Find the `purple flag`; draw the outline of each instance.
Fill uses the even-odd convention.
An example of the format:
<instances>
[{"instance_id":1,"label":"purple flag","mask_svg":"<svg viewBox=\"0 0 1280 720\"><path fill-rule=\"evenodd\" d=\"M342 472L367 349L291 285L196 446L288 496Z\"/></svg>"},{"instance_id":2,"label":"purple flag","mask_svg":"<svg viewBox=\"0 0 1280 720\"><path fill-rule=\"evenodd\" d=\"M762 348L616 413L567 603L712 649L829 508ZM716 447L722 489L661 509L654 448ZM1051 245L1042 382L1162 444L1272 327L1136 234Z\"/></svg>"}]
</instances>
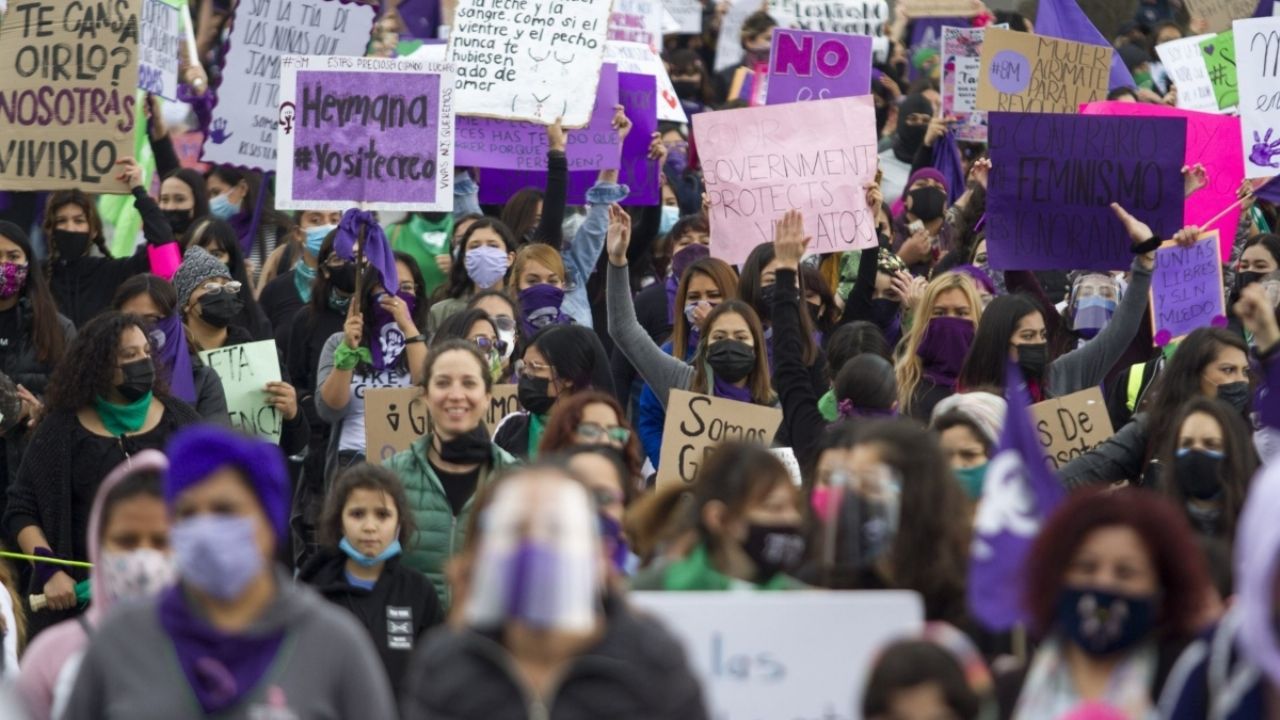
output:
<instances>
[{"instance_id":1,"label":"purple flag","mask_svg":"<svg viewBox=\"0 0 1280 720\"><path fill-rule=\"evenodd\" d=\"M1269 180L1255 191L1255 195L1257 199L1273 203L1280 203L1280 174Z\"/></svg>"},{"instance_id":2,"label":"purple flag","mask_svg":"<svg viewBox=\"0 0 1280 720\"><path fill-rule=\"evenodd\" d=\"M963 195L966 189L966 178L956 138L956 128L951 128L933 145L933 167L941 172L947 180L948 186L949 202L953 204Z\"/></svg>"},{"instance_id":3,"label":"purple flag","mask_svg":"<svg viewBox=\"0 0 1280 720\"><path fill-rule=\"evenodd\" d=\"M1065 492L1048 465L1028 411L1029 399L1024 380L1016 365L1008 363L1006 389L1007 411L999 444L986 472L982 496L975 516L975 535L972 543L967 595L971 614L990 631L1003 631L1024 620L1025 614L1021 603L1024 560L1045 519L1065 496Z\"/></svg>"},{"instance_id":4,"label":"purple flag","mask_svg":"<svg viewBox=\"0 0 1280 720\"><path fill-rule=\"evenodd\" d=\"M1040 0L1035 22L1035 30L1038 35L1108 47L1112 46L1098 30L1080 8L1076 0ZM1119 54L1113 51L1110 75L1110 89L1121 87L1135 88L1136 84L1131 74L1124 64Z\"/></svg>"},{"instance_id":5,"label":"purple flag","mask_svg":"<svg viewBox=\"0 0 1280 720\"><path fill-rule=\"evenodd\" d=\"M401 0L396 8L404 24L404 30L402 39L418 39L422 40L435 38L441 23L440 4L439 0Z\"/></svg>"},{"instance_id":6,"label":"purple flag","mask_svg":"<svg viewBox=\"0 0 1280 720\"><path fill-rule=\"evenodd\" d=\"M361 251L367 261L379 274L384 288L393 293L398 291L399 283L397 269L393 251L382 229L371 212L350 208L344 213L336 232L334 242L334 252L344 259L350 261L355 261L355 245L359 239L359 227L364 224L366 230Z\"/></svg>"}]
</instances>

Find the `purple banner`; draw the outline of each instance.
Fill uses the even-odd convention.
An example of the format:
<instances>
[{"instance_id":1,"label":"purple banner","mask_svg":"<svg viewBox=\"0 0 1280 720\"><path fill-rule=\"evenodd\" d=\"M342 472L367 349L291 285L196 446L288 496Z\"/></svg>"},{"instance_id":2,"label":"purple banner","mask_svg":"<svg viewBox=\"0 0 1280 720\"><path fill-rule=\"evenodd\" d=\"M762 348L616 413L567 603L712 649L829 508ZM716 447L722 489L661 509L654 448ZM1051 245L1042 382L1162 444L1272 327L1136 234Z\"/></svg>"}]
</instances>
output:
<instances>
[{"instance_id":1,"label":"purple banner","mask_svg":"<svg viewBox=\"0 0 1280 720\"><path fill-rule=\"evenodd\" d=\"M872 38L867 36L777 28L774 32L765 103L770 105L786 103L866 95L870 93Z\"/></svg>"},{"instance_id":2,"label":"purple banner","mask_svg":"<svg viewBox=\"0 0 1280 720\"><path fill-rule=\"evenodd\" d=\"M1219 233L1214 231L1191 247L1171 246L1159 249L1151 286L1153 337L1157 347L1178 341L1197 328L1226 324L1222 282L1222 266L1218 249Z\"/></svg>"},{"instance_id":3,"label":"purple banner","mask_svg":"<svg viewBox=\"0 0 1280 720\"><path fill-rule=\"evenodd\" d=\"M660 171L656 162L648 158L648 149L652 134L657 128L656 80L653 76L634 73L618 73L618 98L633 126L623 145L619 173L619 182L630 187L630 193L622 205L657 205L660 201ZM538 171L500 170L487 170L481 173L479 200L486 204L503 204L517 191L527 187L546 188L546 173ZM586 192L597 182L599 171L571 171L569 175L567 202L572 205L586 204Z\"/></svg>"},{"instance_id":4,"label":"purple banner","mask_svg":"<svg viewBox=\"0 0 1280 720\"><path fill-rule=\"evenodd\" d=\"M1109 206L1113 201L1149 225L1158 237L1169 239L1183 224L1184 191L1182 174L1186 142L1186 120L1181 118L1128 118L1039 113L994 113L989 113L991 170L986 226L991 267L1002 270L1090 269L1095 270L1127 269L1131 264L1130 237Z\"/></svg>"},{"instance_id":5,"label":"purple banner","mask_svg":"<svg viewBox=\"0 0 1280 720\"><path fill-rule=\"evenodd\" d=\"M548 142L546 127L535 123L465 116L457 118L456 151L456 166L514 170L546 170ZM618 101L618 76L616 65L606 64L602 66L595 105L590 123L586 128L567 131L566 157L570 170L617 169L620 161L616 133L612 128L612 116Z\"/></svg>"}]
</instances>

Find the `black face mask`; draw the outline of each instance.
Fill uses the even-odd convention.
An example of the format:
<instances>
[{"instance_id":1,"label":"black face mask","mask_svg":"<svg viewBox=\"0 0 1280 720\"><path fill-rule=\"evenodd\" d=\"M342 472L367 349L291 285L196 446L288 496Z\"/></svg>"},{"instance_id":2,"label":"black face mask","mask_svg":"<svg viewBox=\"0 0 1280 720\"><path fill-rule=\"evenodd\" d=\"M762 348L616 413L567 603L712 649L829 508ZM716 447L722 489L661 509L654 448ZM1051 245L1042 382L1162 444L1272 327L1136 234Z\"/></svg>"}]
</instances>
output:
<instances>
[{"instance_id":1,"label":"black face mask","mask_svg":"<svg viewBox=\"0 0 1280 720\"><path fill-rule=\"evenodd\" d=\"M755 366L756 358L754 348L738 340L725 339L717 341L710 346L706 359L716 377L731 383L735 383L741 381L747 377Z\"/></svg>"},{"instance_id":2,"label":"black face mask","mask_svg":"<svg viewBox=\"0 0 1280 720\"><path fill-rule=\"evenodd\" d=\"M941 188L927 186L911 190L908 194L911 200L910 213L923 222L929 222L941 218L944 212L947 195Z\"/></svg>"},{"instance_id":3,"label":"black face mask","mask_svg":"<svg viewBox=\"0 0 1280 720\"><path fill-rule=\"evenodd\" d=\"M1235 277L1235 284L1232 296L1238 298L1244 288L1251 284L1259 282L1267 275L1264 273L1248 271L1237 273Z\"/></svg>"},{"instance_id":4,"label":"black face mask","mask_svg":"<svg viewBox=\"0 0 1280 720\"><path fill-rule=\"evenodd\" d=\"M804 556L806 541L799 528L794 526L762 525L751 523L748 530L748 536L742 548L757 568L756 581L765 582L779 573L790 571L799 566Z\"/></svg>"},{"instance_id":5,"label":"black face mask","mask_svg":"<svg viewBox=\"0 0 1280 720\"><path fill-rule=\"evenodd\" d=\"M815 326L820 324L822 320L822 315L823 309L821 305L806 302L805 305L810 318Z\"/></svg>"},{"instance_id":6,"label":"black face mask","mask_svg":"<svg viewBox=\"0 0 1280 720\"><path fill-rule=\"evenodd\" d=\"M356 276L355 268L354 264L348 263L341 266L329 268L329 276L331 285L335 288L345 293L354 293Z\"/></svg>"},{"instance_id":7,"label":"black face mask","mask_svg":"<svg viewBox=\"0 0 1280 720\"><path fill-rule=\"evenodd\" d=\"M1174 461L1174 475L1178 486L1185 496L1200 500L1211 500L1221 492L1221 480L1220 473L1224 458L1201 450L1183 449L1178 451Z\"/></svg>"},{"instance_id":8,"label":"black face mask","mask_svg":"<svg viewBox=\"0 0 1280 720\"><path fill-rule=\"evenodd\" d=\"M548 395L550 383L549 379L523 375L519 380L517 387L517 395L520 405L528 412L535 415L546 415L551 409L556 400Z\"/></svg>"},{"instance_id":9,"label":"black face mask","mask_svg":"<svg viewBox=\"0 0 1280 720\"><path fill-rule=\"evenodd\" d=\"M673 81L673 87L678 97L683 100L698 100L701 92L701 83L694 81Z\"/></svg>"},{"instance_id":10,"label":"black face mask","mask_svg":"<svg viewBox=\"0 0 1280 720\"><path fill-rule=\"evenodd\" d=\"M172 209L163 211L175 238L179 238L183 236L189 228L193 221L194 209Z\"/></svg>"},{"instance_id":11,"label":"black face mask","mask_svg":"<svg viewBox=\"0 0 1280 720\"><path fill-rule=\"evenodd\" d=\"M55 229L52 234L52 242L61 259L68 260L79 258L86 254L90 243L90 235L86 232L75 232L59 229Z\"/></svg>"},{"instance_id":12,"label":"black face mask","mask_svg":"<svg viewBox=\"0 0 1280 720\"><path fill-rule=\"evenodd\" d=\"M755 309L762 320L766 321L770 319L776 294L776 287L772 285L760 287L757 296L757 306Z\"/></svg>"},{"instance_id":13,"label":"black face mask","mask_svg":"<svg viewBox=\"0 0 1280 720\"><path fill-rule=\"evenodd\" d=\"M437 436L436 440L441 459L449 463L465 465L487 462L492 456L492 445L486 428L483 422L472 430L446 441L441 439Z\"/></svg>"},{"instance_id":14,"label":"black face mask","mask_svg":"<svg viewBox=\"0 0 1280 720\"><path fill-rule=\"evenodd\" d=\"M1251 394L1251 389L1249 383L1244 381L1222 384L1217 386L1216 394L1218 399L1224 401L1240 413L1244 413L1248 407Z\"/></svg>"},{"instance_id":15,"label":"black face mask","mask_svg":"<svg viewBox=\"0 0 1280 720\"><path fill-rule=\"evenodd\" d=\"M120 365L123 376L123 382L114 388L130 403L136 402L152 390L155 377L155 369L151 358L147 357L128 363Z\"/></svg>"},{"instance_id":16,"label":"black face mask","mask_svg":"<svg viewBox=\"0 0 1280 720\"><path fill-rule=\"evenodd\" d=\"M1016 346L1018 358L1017 363L1026 379L1038 379L1043 377L1047 364L1047 343L1038 343L1036 344L1025 344Z\"/></svg>"},{"instance_id":17,"label":"black face mask","mask_svg":"<svg viewBox=\"0 0 1280 720\"><path fill-rule=\"evenodd\" d=\"M203 295L198 301L200 308L200 317L207 324L215 328L225 328L242 310L243 304L239 297L225 292L221 292L215 295Z\"/></svg>"}]
</instances>

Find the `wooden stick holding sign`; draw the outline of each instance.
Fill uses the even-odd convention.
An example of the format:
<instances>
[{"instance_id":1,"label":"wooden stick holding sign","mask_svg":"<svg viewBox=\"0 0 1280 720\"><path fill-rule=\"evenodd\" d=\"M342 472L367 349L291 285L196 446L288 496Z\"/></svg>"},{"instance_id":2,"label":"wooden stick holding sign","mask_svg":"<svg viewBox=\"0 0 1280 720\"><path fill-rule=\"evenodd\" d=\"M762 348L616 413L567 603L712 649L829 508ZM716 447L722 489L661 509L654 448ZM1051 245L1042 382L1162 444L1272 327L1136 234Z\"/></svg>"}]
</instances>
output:
<instances>
[{"instance_id":1,"label":"wooden stick holding sign","mask_svg":"<svg viewBox=\"0 0 1280 720\"><path fill-rule=\"evenodd\" d=\"M755 442L767 447L771 444L782 419L781 409L673 389L670 393L667 409L657 482L660 488L675 484L686 485L693 482L705 456L721 443L728 441Z\"/></svg>"},{"instance_id":2,"label":"wooden stick holding sign","mask_svg":"<svg viewBox=\"0 0 1280 720\"><path fill-rule=\"evenodd\" d=\"M1072 460L1086 453L1112 436L1112 427L1104 399L1099 388L1094 387L1070 395L1041 402L1030 406L1038 437L1045 452L1056 469L1060 469Z\"/></svg>"}]
</instances>

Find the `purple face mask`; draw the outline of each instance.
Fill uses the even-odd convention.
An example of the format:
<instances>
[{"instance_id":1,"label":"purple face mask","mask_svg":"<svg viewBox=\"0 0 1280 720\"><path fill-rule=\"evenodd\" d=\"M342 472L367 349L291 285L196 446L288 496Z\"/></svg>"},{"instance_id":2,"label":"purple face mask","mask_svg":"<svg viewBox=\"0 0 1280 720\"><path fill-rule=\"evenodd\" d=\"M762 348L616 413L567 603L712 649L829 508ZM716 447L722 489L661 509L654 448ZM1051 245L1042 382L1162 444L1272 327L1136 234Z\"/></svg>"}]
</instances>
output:
<instances>
[{"instance_id":1,"label":"purple face mask","mask_svg":"<svg viewBox=\"0 0 1280 720\"><path fill-rule=\"evenodd\" d=\"M564 299L564 289L548 284L536 284L518 293L518 300L523 313L522 324L527 337L531 337L544 327L554 324L567 324L571 321L560 309Z\"/></svg>"},{"instance_id":2,"label":"purple face mask","mask_svg":"<svg viewBox=\"0 0 1280 720\"><path fill-rule=\"evenodd\" d=\"M970 319L955 317L935 317L930 320L918 349L918 354L924 364L924 375L935 384L953 388L973 340L975 331L974 323Z\"/></svg>"},{"instance_id":3,"label":"purple face mask","mask_svg":"<svg viewBox=\"0 0 1280 720\"><path fill-rule=\"evenodd\" d=\"M22 264L11 262L0 262L0 298L5 299L12 298L20 292L25 284L29 268L28 264Z\"/></svg>"}]
</instances>

